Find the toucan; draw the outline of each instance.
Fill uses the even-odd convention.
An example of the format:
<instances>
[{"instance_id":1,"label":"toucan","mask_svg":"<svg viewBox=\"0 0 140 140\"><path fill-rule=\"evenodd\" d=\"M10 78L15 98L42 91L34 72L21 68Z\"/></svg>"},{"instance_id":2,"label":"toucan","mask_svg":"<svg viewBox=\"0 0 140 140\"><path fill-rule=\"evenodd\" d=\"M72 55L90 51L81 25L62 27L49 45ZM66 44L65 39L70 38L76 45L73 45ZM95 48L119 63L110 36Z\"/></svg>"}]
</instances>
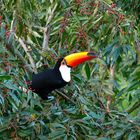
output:
<instances>
[{"instance_id":1,"label":"toucan","mask_svg":"<svg viewBox=\"0 0 140 140\"><path fill-rule=\"evenodd\" d=\"M79 53L74 53L67 56L63 58L58 59L58 60L53 69L48 69L40 73L32 75L32 79L30 83L30 89L31 89L36 93L43 99L48 99L48 94L52 92L53 90L58 89L63 87L69 83L71 79L71 69L86 61L90 60L94 58L97 58L97 54L94 52L77 52Z\"/></svg>"}]
</instances>

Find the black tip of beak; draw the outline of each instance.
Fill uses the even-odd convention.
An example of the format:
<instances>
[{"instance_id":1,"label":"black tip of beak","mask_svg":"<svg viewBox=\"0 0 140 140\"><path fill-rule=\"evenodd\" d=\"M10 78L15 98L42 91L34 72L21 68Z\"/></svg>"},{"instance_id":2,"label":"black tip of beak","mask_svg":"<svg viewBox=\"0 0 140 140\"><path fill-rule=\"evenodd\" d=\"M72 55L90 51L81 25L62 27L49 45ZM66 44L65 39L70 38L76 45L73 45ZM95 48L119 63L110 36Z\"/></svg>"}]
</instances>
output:
<instances>
[{"instance_id":1,"label":"black tip of beak","mask_svg":"<svg viewBox=\"0 0 140 140\"><path fill-rule=\"evenodd\" d=\"M98 54L94 52L90 52L86 55L96 57L98 58Z\"/></svg>"}]
</instances>

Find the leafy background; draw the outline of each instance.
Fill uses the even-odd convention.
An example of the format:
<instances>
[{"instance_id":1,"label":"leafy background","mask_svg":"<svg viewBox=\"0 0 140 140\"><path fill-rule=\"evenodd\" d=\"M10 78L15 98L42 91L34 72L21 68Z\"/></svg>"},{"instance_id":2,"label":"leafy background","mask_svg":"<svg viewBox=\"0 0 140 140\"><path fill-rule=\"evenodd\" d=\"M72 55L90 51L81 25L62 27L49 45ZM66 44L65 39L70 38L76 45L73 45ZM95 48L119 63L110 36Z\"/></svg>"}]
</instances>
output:
<instances>
[{"instance_id":1,"label":"leafy background","mask_svg":"<svg viewBox=\"0 0 140 140\"><path fill-rule=\"evenodd\" d=\"M139 22L140 16L139 10L140 6L139 0L85 0L39 0L35 1L19 0L0 0L0 89L0 140L7 140L11 139L15 140L30 139L44 140L48 139L57 140L62 139L67 140L83 140L87 139L92 140L109 140L113 139L118 140L136 140L140 139L140 113L139 109L140 103L140 26ZM72 82L62 90L55 91L50 95L55 97L46 101L41 100L36 94L29 90L26 90L27 86L25 82L25 75L30 79L32 72L36 73L54 65L58 58L74 52L87 51L97 51L101 58L81 65L72 71Z\"/></svg>"}]
</instances>

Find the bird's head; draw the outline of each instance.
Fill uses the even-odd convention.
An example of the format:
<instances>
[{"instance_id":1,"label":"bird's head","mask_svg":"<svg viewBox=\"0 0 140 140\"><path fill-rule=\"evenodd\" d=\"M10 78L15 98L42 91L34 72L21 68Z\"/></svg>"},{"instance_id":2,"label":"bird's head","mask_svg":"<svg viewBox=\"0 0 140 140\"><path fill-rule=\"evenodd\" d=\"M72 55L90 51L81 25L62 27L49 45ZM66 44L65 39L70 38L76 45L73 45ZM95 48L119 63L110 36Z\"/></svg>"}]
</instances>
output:
<instances>
[{"instance_id":1,"label":"bird's head","mask_svg":"<svg viewBox=\"0 0 140 140\"><path fill-rule=\"evenodd\" d=\"M71 78L70 74L71 68L73 68L86 61L88 61L92 59L97 58L97 54L94 52L77 52L79 53L74 53L66 56L63 58L59 59L55 67L59 68L59 70L64 81L68 82L72 79Z\"/></svg>"}]
</instances>

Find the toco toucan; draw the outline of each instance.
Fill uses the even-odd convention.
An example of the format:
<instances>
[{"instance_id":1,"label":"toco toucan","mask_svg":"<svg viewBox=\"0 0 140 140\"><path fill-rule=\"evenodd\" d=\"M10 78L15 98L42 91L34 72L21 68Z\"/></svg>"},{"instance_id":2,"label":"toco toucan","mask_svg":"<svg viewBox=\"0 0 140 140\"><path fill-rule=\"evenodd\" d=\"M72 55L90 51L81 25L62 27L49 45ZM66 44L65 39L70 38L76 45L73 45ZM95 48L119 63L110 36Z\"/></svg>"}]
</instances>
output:
<instances>
[{"instance_id":1,"label":"toco toucan","mask_svg":"<svg viewBox=\"0 0 140 140\"><path fill-rule=\"evenodd\" d=\"M64 86L70 82L71 78L71 68L73 68L80 64L84 62L92 59L97 57L96 53L92 52L80 52L78 53L74 53L67 56L63 58L60 58L57 62L53 69L48 69L43 72L37 74L33 74L32 76L32 80L30 86L31 89L36 93L43 99L48 99L48 93L49 93L56 89L64 87Z\"/></svg>"}]
</instances>

